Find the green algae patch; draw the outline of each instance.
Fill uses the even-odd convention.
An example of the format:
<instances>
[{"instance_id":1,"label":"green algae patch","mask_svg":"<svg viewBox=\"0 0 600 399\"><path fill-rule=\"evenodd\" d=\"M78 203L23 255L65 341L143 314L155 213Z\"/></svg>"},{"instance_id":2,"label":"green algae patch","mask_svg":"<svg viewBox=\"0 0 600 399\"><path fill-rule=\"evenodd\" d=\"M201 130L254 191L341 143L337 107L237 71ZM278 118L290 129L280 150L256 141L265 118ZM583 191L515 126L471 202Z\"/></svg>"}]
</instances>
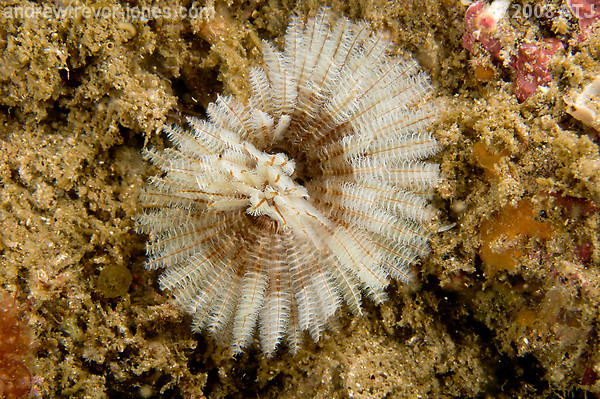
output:
<instances>
[{"instance_id":1,"label":"green algae patch","mask_svg":"<svg viewBox=\"0 0 600 399\"><path fill-rule=\"evenodd\" d=\"M129 269L123 265L113 264L103 268L98 277L96 284L97 289L105 298L114 298L122 296L126 294L132 282L132 275Z\"/></svg>"}]
</instances>

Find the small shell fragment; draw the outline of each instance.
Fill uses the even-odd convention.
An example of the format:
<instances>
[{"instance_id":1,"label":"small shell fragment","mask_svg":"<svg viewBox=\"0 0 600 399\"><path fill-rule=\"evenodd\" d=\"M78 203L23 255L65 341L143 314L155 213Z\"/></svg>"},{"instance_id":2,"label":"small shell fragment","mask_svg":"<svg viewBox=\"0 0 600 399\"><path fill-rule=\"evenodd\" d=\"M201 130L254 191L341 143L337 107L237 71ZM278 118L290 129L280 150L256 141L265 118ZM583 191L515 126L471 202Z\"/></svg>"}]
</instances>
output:
<instances>
[{"instance_id":1,"label":"small shell fragment","mask_svg":"<svg viewBox=\"0 0 600 399\"><path fill-rule=\"evenodd\" d=\"M596 130L600 130L600 118L599 114L600 110L600 77L597 77L594 81L589 84L581 93L577 94L573 97L565 97L564 100L568 107L567 112L575 118L579 120L583 123L596 129Z\"/></svg>"}]
</instances>

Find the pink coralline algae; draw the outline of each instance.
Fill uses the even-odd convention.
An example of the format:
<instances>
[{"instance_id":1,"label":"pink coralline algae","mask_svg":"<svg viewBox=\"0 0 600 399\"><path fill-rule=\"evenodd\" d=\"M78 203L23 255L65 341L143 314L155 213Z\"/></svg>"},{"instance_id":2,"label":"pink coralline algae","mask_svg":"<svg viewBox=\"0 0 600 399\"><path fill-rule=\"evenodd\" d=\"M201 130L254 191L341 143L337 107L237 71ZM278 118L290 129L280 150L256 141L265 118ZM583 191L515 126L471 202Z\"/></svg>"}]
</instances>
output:
<instances>
[{"instance_id":1,"label":"pink coralline algae","mask_svg":"<svg viewBox=\"0 0 600 399\"><path fill-rule=\"evenodd\" d=\"M505 13L509 2L502 0L489 4L480 0L470 5L467 10L465 16L465 33L463 37L463 45L469 51L476 54L478 50L475 43L480 43L483 48L489 52L493 59L500 60L500 52L502 45L499 37L498 26L498 22Z\"/></svg>"},{"instance_id":2,"label":"pink coralline algae","mask_svg":"<svg viewBox=\"0 0 600 399\"><path fill-rule=\"evenodd\" d=\"M580 41L585 40L590 33L592 25L600 19L600 0L568 0L567 3L574 16L579 19L580 35Z\"/></svg>"},{"instance_id":3,"label":"pink coralline algae","mask_svg":"<svg viewBox=\"0 0 600 399\"><path fill-rule=\"evenodd\" d=\"M515 40L515 32L510 29L510 24L502 22L507 20L507 12L510 2L506 0L496 0L490 4L484 1L478 1L470 5L465 14L465 33L463 37L463 45L470 52L477 56L487 53L495 64L501 63L515 71L515 77L513 85L515 94L520 103L529 98L540 87L548 85L552 80L550 65L550 61L563 46L559 40L554 38L520 44L517 47ZM474 64L481 64L480 60Z\"/></svg>"},{"instance_id":4,"label":"pink coralline algae","mask_svg":"<svg viewBox=\"0 0 600 399\"><path fill-rule=\"evenodd\" d=\"M0 293L0 398L7 399L24 397L29 393L31 384L31 378L29 372L24 363L24 359L28 353L29 347L29 338L26 329L22 324L18 317L18 311L14 306L14 300L5 294Z\"/></svg>"},{"instance_id":5,"label":"pink coralline algae","mask_svg":"<svg viewBox=\"0 0 600 399\"><path fill-rule=\"evenodd\" d=\"M518 50L518 56L514 64L516 71L516 77L514 81L514 93L521 103L534 94L538 87L548 85L552 80L551 72L549 66L549 62L559 50L563 48L563 44L557 39L547 39L540 43L526 43L521 45Z\"/></svg>"}]
</instances>

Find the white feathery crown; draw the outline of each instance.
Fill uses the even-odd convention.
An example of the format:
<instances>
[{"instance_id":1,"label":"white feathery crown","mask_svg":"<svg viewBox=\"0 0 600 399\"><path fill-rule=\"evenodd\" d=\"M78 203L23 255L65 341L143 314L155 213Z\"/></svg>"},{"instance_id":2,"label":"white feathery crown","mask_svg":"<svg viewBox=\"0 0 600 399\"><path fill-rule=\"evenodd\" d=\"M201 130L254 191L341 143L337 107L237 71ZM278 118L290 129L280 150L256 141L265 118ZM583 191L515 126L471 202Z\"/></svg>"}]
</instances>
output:
<instances>
[{"instance_id":1,"label":"white feathery crown","mask_svg":"<svg viewBox=\"0 0 600 399\"><path fill-rule=\"evenodd\" d=\"M430 98L433 90L415 62L390 55L391 43L371 31L366 23L354 23L343 17L332 23L329 11L322 11L304 24L299 17L293 18L285 37L284 52L263 41L264 66L250 70L251 96L247 104L223 95L207 108L208 120L188 118L191 132L177 127L165 128L175 147L163 151L145 150L145 156L162 170L162 176L153 178L141 197L146 209L136 220L137 231L149 235L147 268L165 268L160 278L160 288L173 291L176 301L193 316L194 330L205 330L238 353L251 343L256 329L264 354L271 355L284 338L293 352L298 351L305 329L316 341L344 301L355 314L361 311L361 291L378 303L386 299L385 290L390 278L406 281L411 278L410 266L427 253L428 230L422 225L435 215L422 195L439 183L438 165L420 161L439 150L434 138L426 130L439 108Z\"/></svg>"}]
</instances>

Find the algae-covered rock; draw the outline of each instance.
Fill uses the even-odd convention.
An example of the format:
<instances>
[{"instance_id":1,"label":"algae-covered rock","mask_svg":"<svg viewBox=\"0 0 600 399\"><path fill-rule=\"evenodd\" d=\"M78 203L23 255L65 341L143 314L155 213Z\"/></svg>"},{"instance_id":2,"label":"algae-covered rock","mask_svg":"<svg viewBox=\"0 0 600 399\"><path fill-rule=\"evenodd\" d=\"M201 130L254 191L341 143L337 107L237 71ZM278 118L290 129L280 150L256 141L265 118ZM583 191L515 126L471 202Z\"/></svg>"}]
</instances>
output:
<instances>
[{"instance_id":1,"label":"algae-covered rock","mask_svg":"<svg viewBox=\"0 0 600 399\"><path fill-rule=\"evenodd\" d=\"M398 46L391 52L420 60L445 108L433 130L443 149L430 161L439 164L443 181L429 200L440 211L431 235L431 255L418 265L416 282L408 288L391 284L385 305L363 302L363 316L349 316L347 307L338 311L339 321L315 344L306 344L295 357L282 350L266 360L253 344L235 359L208 334L192 334L189 320L158 287L158 272L144 269L146 236L133 233L133 217L142 210L137 196L149 177L159 173L140 156L143 147L163 148L172 146L160 129L166 124L185 125L185 115L205 117L206 107L219 94L249 98L248 69L262 63L261 38L280 46L291 15L314 16L322 6L322 1L243 1L180 3L185 12L194 5L197 12L126 17L136 4L109 0L94 3L86 13L77 2L47 2L48 10L73 10L63 18L14 14L15 7L45 7L29 2L0 2L0 286L14 298L31 332L31 397L114 398L152 394L156 397L295 397L514 397L589 396L600 394L600 347L597 330L600 305L599 137L592 118L580 117L572 105L600 73L600 32L588 26L581 33L579 20L565 1L511 1L502 21L511 37L502 38L501 63L484 52L474 56L463 45L467 2L456 0L367 2L334 0L328 3L333 14L366 21L369 30L381 31ZM545 64L546 82L520 104L513 92L515 71L511 61L522 43L541 43L547 39L558 39L565 48ZM526 224L546 227L544 234L502 230L516 224L501 220L523 201L527 202ZM481 253L484 247L497 255L513 248L511 268L490 268ZM172 3L156 1L157 8L173 7ZM525 13L538 7L545 13Z\"/></svg>"}]
</instances>

